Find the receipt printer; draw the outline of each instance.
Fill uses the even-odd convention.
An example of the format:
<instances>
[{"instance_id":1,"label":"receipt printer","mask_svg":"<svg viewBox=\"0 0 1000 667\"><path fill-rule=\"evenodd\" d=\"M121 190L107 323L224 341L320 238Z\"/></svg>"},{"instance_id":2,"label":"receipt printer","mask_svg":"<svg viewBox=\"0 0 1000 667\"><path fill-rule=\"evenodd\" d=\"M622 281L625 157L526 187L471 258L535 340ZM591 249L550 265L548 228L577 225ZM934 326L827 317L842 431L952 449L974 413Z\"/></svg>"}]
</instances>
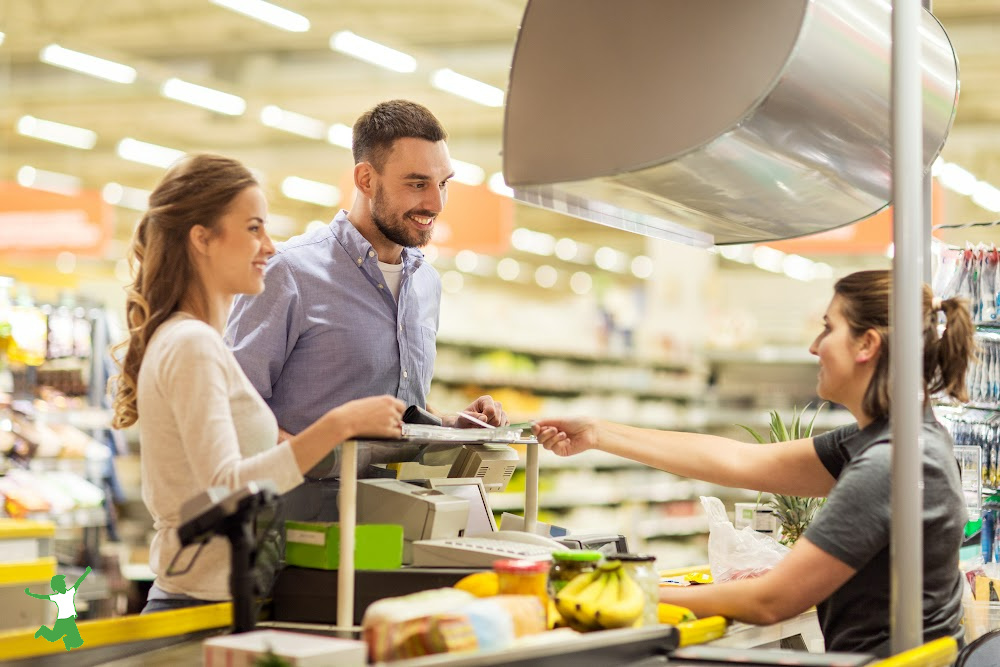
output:
<instances>
[{"instance_id":1,"label":"receipt printer","mask_svg":"<svg viewBox=\"0 0 1000 667\"><path fill-rule=\"evenodd\" d=\"M456 537L466 528L469 512L469 500L445 494L438 490L425 488L395 479L369 479L357 481L357 523L401 524L403 528L403 564L410 564L412 560L412 543L417 540Z\"/></svg>"}]
</instances>

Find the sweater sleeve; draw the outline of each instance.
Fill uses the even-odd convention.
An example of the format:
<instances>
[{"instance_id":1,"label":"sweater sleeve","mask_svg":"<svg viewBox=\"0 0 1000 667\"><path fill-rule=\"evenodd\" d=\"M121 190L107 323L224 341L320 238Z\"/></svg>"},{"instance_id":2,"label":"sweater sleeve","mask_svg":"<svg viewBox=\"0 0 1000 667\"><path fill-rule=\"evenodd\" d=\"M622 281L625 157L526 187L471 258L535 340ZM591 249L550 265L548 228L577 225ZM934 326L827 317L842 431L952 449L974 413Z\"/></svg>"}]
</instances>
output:
<instances>
[{"instance_id":1,"label":"sweater sleeve","mask_svg":"<svg viewBox=\"0 0 1000 667\"><path fill-rule=\"evenodd\" d=\"M242 455L230 403L233 388L230 373L239 371L228 355L221 337L212 331L197 326L184 328L167 346L160 371L161 391L169 405L180 434L180 445L200 487L223 486L233 491L250 481L268 479L273 480L282 494L302 482L302 476L288 442L283 442L262 452L246 457Z\"/></svg>"}]
</instances>

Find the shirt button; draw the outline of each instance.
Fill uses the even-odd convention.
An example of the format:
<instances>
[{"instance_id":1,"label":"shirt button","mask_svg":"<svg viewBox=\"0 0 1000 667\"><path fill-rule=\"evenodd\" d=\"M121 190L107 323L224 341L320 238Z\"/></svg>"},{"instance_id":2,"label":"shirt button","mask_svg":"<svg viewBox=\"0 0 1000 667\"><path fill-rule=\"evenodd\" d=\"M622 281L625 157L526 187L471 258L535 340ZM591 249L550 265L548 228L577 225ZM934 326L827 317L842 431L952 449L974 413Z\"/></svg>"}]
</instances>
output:
<instances>
[{"instance_id":1,"label":"shirt button","mask_svg":"<svg viewBox=\"0 0 1000 667\"><path fill-rule=\"evenodd\" d=\"M406 370L404 370L403 373L403 377L406 378L408 377L408 374Z\"/></svg>"},{"instance_id":2,"label":"shirt button","mask_svg":"<svg viewBox=\"0 0 1000 667\"><path fill-rule=\"evenodd\" d=\"M375 255L374 251L370 250L368 253L369 258L370 257L374 257Z\"/></svg>"},{"instance_id":3,"label":"shirt button","mask_svg":"<svg viewBox=\"0 0 1000 667\"><path fill-rule=\"evenodd\" d=\"M383 285L382 284L378 284L378 288L381 289L383 289Z\"/></svg>"},{"instance_id":4,"label":"shirt button","mask_svg":"<svg viewBox=\"0 0 1000 667\"><path fill-rule=\"evenodd\" d=\"M357 260L357 264L360 265L363 263L363 258L359 257Z\"/></svg>"},{"instance_id":5,"label":"shirt button","mask_svg":"<svg viewBox=\"0 0 1000 667\"><path fill-rule=\"evenodd\" d=\"M403 331L403 326L401 323L399 326L399 331Z\"/></svg>"}]
</instances>

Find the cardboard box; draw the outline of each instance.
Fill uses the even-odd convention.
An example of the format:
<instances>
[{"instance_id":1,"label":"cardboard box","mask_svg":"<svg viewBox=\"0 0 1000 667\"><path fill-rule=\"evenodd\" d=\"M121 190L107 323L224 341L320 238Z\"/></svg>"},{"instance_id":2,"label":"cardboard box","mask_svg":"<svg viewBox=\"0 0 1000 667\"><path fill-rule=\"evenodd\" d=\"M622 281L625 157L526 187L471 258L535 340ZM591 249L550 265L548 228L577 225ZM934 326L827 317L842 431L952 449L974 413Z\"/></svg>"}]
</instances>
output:
<instances>
[{"instance_id":1,"label":"cardboard box","mask_svg":"<svg viewBox=\"0 0 1000 667\"><path fill-rule=\"evenodd\" d=\"M340 541L340 528L338 523L286 521L286 537L285 560L287 564L302 567L330 570L339 569ZM403 526L395 524L362 524L356 526L355 536L354 565L357 570L389 570L401 568L403 549Z\"/></svg>"},{"instance_id":2,"label":"cardboard box","mask_svg":"<svg viewBox=\"0 0 1000 667\"><path fill-rule=\"evenodd\" d=\"M362 641L334 638L308 634L271 630L261 630L246 633L210 638L203 641L203 660L205 667L253 667L255 660L263 657L270 651L295 667L317 667L331 665L342 667L365 667L367 658L367 645Z\"/></svg>"}]
</instances>

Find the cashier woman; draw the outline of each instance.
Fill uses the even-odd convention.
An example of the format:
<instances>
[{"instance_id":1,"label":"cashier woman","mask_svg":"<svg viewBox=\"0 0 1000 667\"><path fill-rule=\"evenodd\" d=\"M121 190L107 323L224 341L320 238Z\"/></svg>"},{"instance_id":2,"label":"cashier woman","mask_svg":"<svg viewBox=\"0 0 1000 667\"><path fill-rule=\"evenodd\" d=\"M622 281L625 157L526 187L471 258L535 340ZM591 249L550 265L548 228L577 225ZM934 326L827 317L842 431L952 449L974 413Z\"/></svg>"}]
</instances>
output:
<instances>
[{"instance_id":1,"label":"cashier woman","mask_svg":"<svg viewBox=\"0 0 1000 667\"><path fill-rule=\"evenodd\" d=\"M824 318L824 327L809 349L819 360L817 395L847 408L857 422L810 439L764 445L750 444L709 435L648 430L587 418L540 420L533 429L545 447L564 457L596 448L680 475L724 485L781 494L828 498L825 505L788 555L772 570L758 578L711 585L661 589L661 601L687 606L699 617L716 614L753 624L771 624L794 616L816 605L827 651L868 652L884 658L890 651L890 487L892 398L889 383L889 310L891 277L888 271L863 271L838 280ZM957 561L967 515L951 438L927 406L923 418L923 626L925 642L944 636L960 637L962 581ZM966 401L965 374L974 353L973 328L966 303L958 299L936 300L927 285L923 286L924 396L941 393ZM940 312L946 323L942 334L938 333Z\"/></svg>"},{"instance_id":2,"label":"cashier woman","mask_svg":"<svg viewBox=\"0 0 1000 667\"><path fill-rule=\"evenodd\" d=\"M187 157L170 169L149 197L149 208L136 228L131 247L135 282L127 288L126 310L129 333L120 375L112 379L115 429L139 422L142 497L154 520L155 535L150 546L150 565L156 576L144 611L158 611L229 599L229 546L223 537L213 538L188 568L193 549L181 554L177 533L181 504L214 485L236 490L252 480L271 479L282 493L300 484L305 473L342 441L356 436L399 437L404 404L387 394L353 400L322 412L315 421L279 443L277 421L222 340L222 331L235 294L259 294L264 288L264 263L275 251L266 229L267 202L252 173L238 161L213 155ZM180 574L166 576L170 568Z\"/></svg>"}]
</instances>

